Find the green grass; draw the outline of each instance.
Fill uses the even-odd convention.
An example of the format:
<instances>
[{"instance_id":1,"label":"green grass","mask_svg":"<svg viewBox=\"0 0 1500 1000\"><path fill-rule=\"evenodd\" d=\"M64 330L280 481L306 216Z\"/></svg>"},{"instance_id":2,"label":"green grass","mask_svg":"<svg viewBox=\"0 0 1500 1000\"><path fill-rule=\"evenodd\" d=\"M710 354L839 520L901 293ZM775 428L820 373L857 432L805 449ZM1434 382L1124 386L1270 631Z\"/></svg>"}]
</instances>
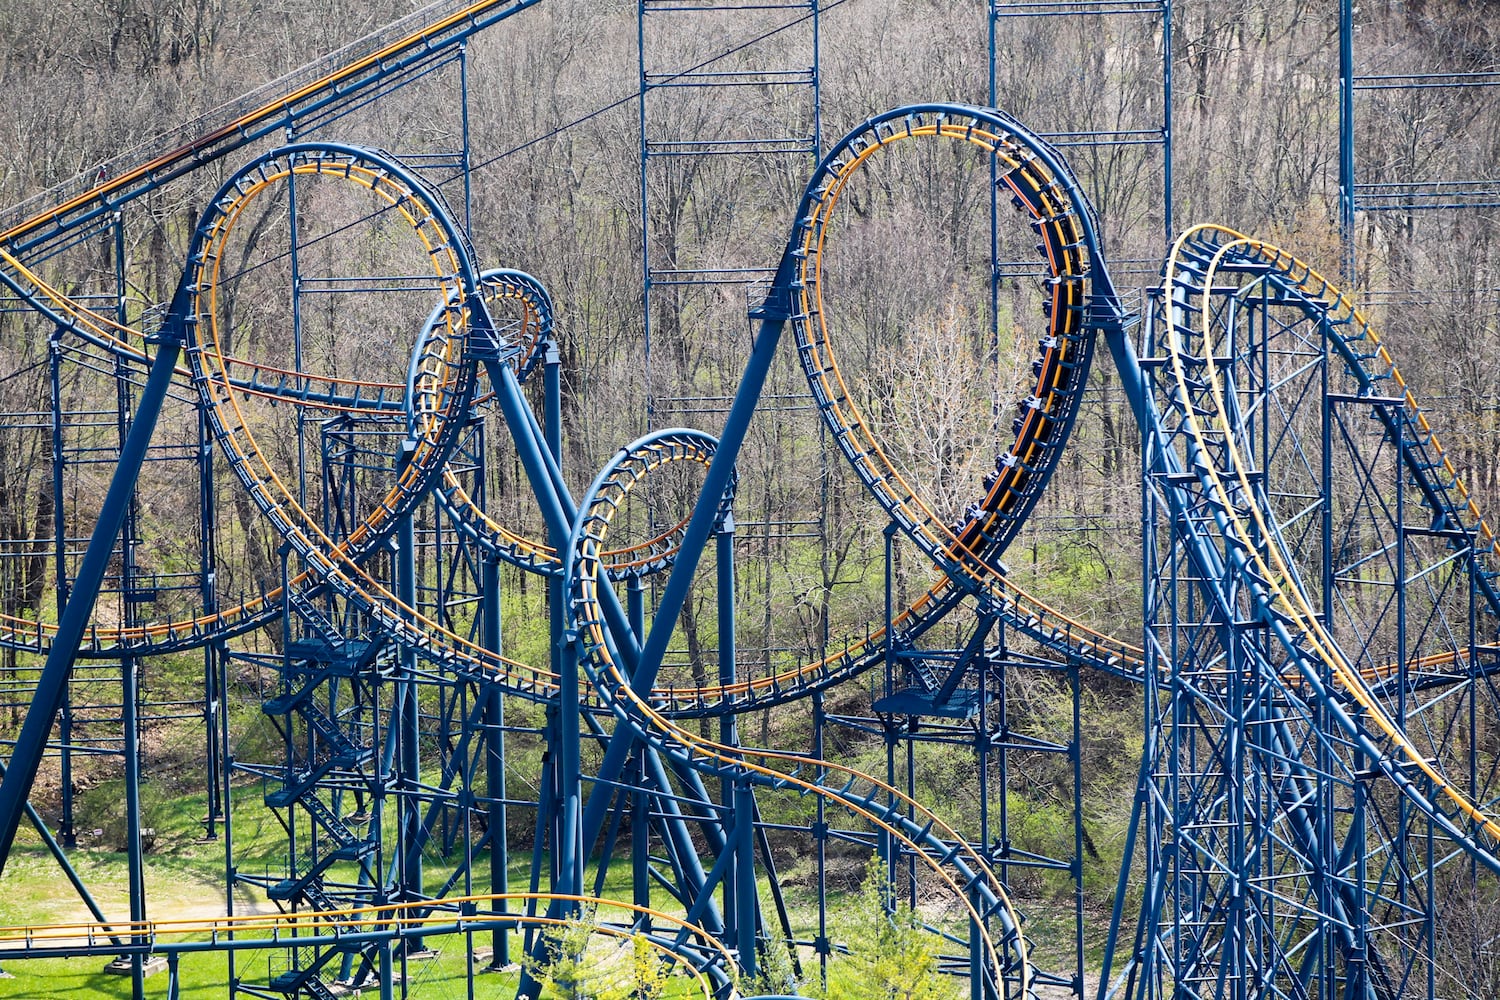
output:
<instances>
[{"instance_id":1,"label":"green grass","mask_svg":"<svg viewBox=\"0 0 1500 1000\"><path fill-rule=\"evenodd\" d=\"M0 981L0 998L18 997L33 1000L130 997L130 978L104 974L104 958L12 961L5 968L15 978ZM4 922L55 920L82 912L48 856L30 847L13 858L0 885ZM222 862L211 862L205 852L194 849L170 857L152 856L147 863L148 900L152 917L163 918L222 901ZM467 951L463 935L430 936L426 943L440 953L436 960L409 963L411 997L459 1000L468 997L463 968ZM224 954L194 954L181 957L179 968L181 997L187 1000L226 997L230 962ZM107 913L118 915L125 909L123 855L103 852L80 852L76 859L89 886L100 894ZM1072 932L1071 918L1050 918L1045 905L1030 912L1027 930L1040 956L1066 950ZM236 974L248 983L266 983L286 960L280 950L242 952L235 960ZM816 931L816 897L809 888L788 887L795 933L809 939ZM515 974L487 974L475 978L475 997L514 997L516 986ZM629 864L612 864L603 889L606 897L628 900L631 896ZM829 889L828 909L836 917L855 895L855 886ZM513 859L510 872L512 888L524 889L528 877L529 853ZM166 997L168 978L165 970L146 981L147 997ZM818 967L816 957L805 951L802 957L804 975L815 985ZM665 890L655 889L651 904L669 912L677 908ZM429 887L435 889L444 873L435 859L428 867ZM694 995L687 981L678 981L669 995ZM601 919L620 919L620 911L602 909ZM488 944L489 934L474 934L476 946ZM762 887L762 900L770 914L770 893ZM841 975L837 958L830 964L830 975ZM512 957L519 955L519 938L512 938ZM220 845L196 845L213 851Z\"/></svg>"},{"instance_id":2,"label":"green grass","mask_svg":"<svg viewBox=\"0 0 1500 1000\"><path fill-rule=\"evenodd\" d=\"M156 849L143 860L150 919L208 918L224 912L224 842L200 840L206 799L200 794L157 802L147 821L156 824ZM26 829L0 878L0 924L40 925L90 921L92 917L34 833ZM32 959L5 963L8 979L0 979L0 997L33 1000L130 997L130 977L105 974L106 957L75 959ZM242 870L263 865L273 872L285 865L285 843L281 826L262 802L258 783L235 790L235 858ZM467 998L464 969L467 952L463 934L429 937L428 943L441 953L436 960L409 963L412 997ZM128 914L127 858L122 852L82 847L68 856L106 916L120 920ZM227 996L229 958L221 954L183 954L177 969L182 1000ZM235 959L236 974L248 982L265 984L285 962L284 950L246 951ZM488 974L476 978L475 996L514 997L516 975ZM630 865L616 863L609 869L603 893L608 898L631 899ZM520 851L512 856L509 875L512 891L524 891L529 881L530 851ZM425 869L427 888L434 893L442 887L455 862L431 858ZM169 977L165 970L147 979L147 996L166 996ZM245 912L260 894L246 886L237 890L237 912ZM677 908L669 893L657 887L651 905L668 912ZM603 909L601 918L612 921L629 919L622 911ZM476 870L475 892L484 892L488 884ZM488 944L489 934L478 933L475 944ZM520 952L519 938L512 938L512 957ZM101 800L117 791L100 792Z\"/></svg>"},{"instance_id":3,"label":"green grass","mask_svg":"<svg viewBox=\"0 0 1500 1000\"><path fill-rule=\"evenodd\" d=\"M86 997L131 999L131 977L103 973L105 958L88 959L51 959L9 963L6 968L15 978L0 981L0 997L14 997L29 1000L75 1000ZM180 995L184 1000L218 998L225 996L224 985L227 981L227 955L204 954L183 959L179 967ZM167 990L167 975L161 973L147 980L147 995L165 997Z\"/></svg>"}]
</instances>

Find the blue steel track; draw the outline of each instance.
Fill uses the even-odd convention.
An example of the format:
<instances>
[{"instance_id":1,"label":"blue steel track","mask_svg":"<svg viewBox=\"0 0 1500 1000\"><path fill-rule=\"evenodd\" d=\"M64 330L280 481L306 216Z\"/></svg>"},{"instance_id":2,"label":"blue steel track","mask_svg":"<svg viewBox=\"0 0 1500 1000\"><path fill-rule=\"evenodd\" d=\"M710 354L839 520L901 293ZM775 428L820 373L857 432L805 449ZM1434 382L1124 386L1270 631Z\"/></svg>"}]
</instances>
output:
<instances>
[{"instance_id":1,"label":"blue steel track","mask_svg":"<svg viewBox=\"0 0 1500 1000\"><path fill-rule=\"evenodd\" d=\"M414 167L383 151L313 138L266 150L267 138L331 118L454 56L471 36L535 4L493 1L431 8L356 52L188 129L181 144L10 212L0 237L0 280L41 330L146 371L103 503L57 622L5 618L0 643L44 659L0 786L0 873L24 819L46 832L28 799L78 665L213 648L280 622L279 688L261 710L286 740L286 761L243 765L292 832L287 873L243 877L286 913L179 922L130 919L60 927L0 927L0 960L123 955L167 957L175 990L180 960L202 951L278 952L289 964L266 983L235 975L230 994L326 997L333 979L404 993L394 969L431 937L486 934L497 966L517 935L564 923L599 898L615 847L630 870L632 902L604 899L599 934L642 937L708 996L726 997L790 936L758 799L799 795L844 818L887 854L918 868L941 914L924 917L974 999L1035 997L1043 984L1084 985L1036 964L1000 855L891 782L815 754L742 745L740 716L824 693L911 650L938 625L977 614L985 623L956 664L918 676L903 714L951 714L992 626L1031 640L1047 663L1127 678L1143 691L1145 751L1096 994L1103 997L1439 997L1446 905L1492 891L1500 866L1495 754L1495 538L1386 347L1346 296L1289 252L1212 225L1178 238L1142 317L1127 311L1111 280L1093 209L1062 154L1003 111L952 104L915 104L872 117L828 149L805 188L768 294L750 313L757 332L720 435L672 427L622 446L576 503L563 477L553 298L539 279L514 268L483 268L453 206ZM1045 325L1007 446L956 524L942 519L887 453L846 382L822 268L846 187L875 158L916 143L964 143L992 163L995 192L1039 238ZM713 558L722 649L734 650L736 462L786 332L831 440L898 532L938 570L930 589L886 625L826 659L747 679L728 669L692 685L662 683L662 668L700 564ZM258 202L311 182L350 185L377 201L429 265L432 302L399 380L341 378L235 355L223 312L235 289L223 271L239 220ZM1017 587L1000 560L1045 491L1076 422L1100 337L1126 390L1142 439L1144 619L1138 644L1102 634ZM95 613L164 406L190 406L215 454L281 542L281 586L177 621L108 623ZM237 153L246 156L199 218L174 297L149 325L131 326L43 279L44 262L174 180ZM535 815L531 892L508 891L505 700L542 705L547 753ZM477 581L469 628L422 604L415 512L430 500L441 510L457 565ZM609 533L632 491L677 463L703 477L689 514L646 540L610 549ZM550 662L525 664L502 651L500 565L537 577L550 594ZM270 410L324 427L327 510L315 510L258 436ZM522 472L545 536L536 539L486 513L483 434L504 438ZM465 858L437 892L424 874L425 848L463 838ZM424 775L423 745L436 715L453 747ZM659 586L648 616L642 580Z\"/></svg>"}]
</instances>

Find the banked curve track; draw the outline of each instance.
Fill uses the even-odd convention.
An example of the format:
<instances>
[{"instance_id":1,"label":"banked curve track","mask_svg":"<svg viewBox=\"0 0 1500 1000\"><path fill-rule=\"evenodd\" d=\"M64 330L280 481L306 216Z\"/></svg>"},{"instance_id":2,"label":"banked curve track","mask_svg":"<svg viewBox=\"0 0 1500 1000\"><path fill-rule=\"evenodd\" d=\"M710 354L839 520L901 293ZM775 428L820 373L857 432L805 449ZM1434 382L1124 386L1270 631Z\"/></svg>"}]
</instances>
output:
<instances>
[{"instance_id":1,"label":"banked curve track","mask_svg":"<svg viewBox=\"0 0 1500 1000\"><path fill-rule=\"evenodd\" d=\"M1232 552L1245 554L1243 569L1257 590L1253 603L1278 636L1314 697L1328 700L1329 713L1389 779L1486 865L1500 874L1500 822L1411 741L1375 687L1400 664L1381 664L1373 670L1359 670L1328 628L1327 619L1289 552L1275 511L1251 498L1265 495L1252 466L1217 353L1226 350L1216 339L1212 308L1174 298L1166 331L1171 368L1178 394L1167 412L1181 421L1189 444L1184 463L1199 479ZM1310 267L1279 248L1220 227L1200 225L1180 236L1164 271L1164 288L1212 289L1231 262L1254 265L1280 276L1288 288L1299 292L1362 395L1373 398L1386 381L1399 389L1398 406L1371 404L1372 414L1390 436L1404 438L1400 470L1416 485L1435 525L1460 533L1467 540L1460 547L1477 566L1473 578L1492 613L1498 610L1491 571L1483 568L1494 556L1494 535L1441 446L1431 425L1376 332L1343 293ZM1428 655L1415 665L1419 674L1442 669L1449 658ZM1200 255L1198 269L1186 263L1194 252Z\"/></svg>"},{"instance_id":2,"label":"banked curve track","mask_svg":"<svg viewBox=\"0 0 1500 1000\"><path fill-rule=\"evenodd\" d=\"M426 495L439 494L474 540L530 569L565 578L591 696L656 752L721 781L819 796L882 829L927 863L960 909L980 927L989 980L1001 993L1026 996L1032 981L1020 920L984 857L929 810L880 780L826 760L705 740L672 717L746 711L799 697L847 679L877 662L889 637L878 635L825 661L729 685L637 690L632 677L651 647L622 650L606 592L617 573L677 571L733 494L726 486L707 498L707 529L687 520L635 550L605 550L610 518L640 478L667 462L692 461L714 471L737 450L683 431L634 443L606 468L572 517L572 543L566 553L507 531L475 509L445 468L486 366L498 395L533 367L550 319L545 289L521 272L482 272L441 197L385 153L327 143L286 146L257 158L225 182L199 227L179 300L189 329L185 374L199 392L220 447L256 505L310 568L293 582L307 594L330 589L369 616L377 628L437 666L540 701L557 698L558 675L501 656L431 620L393 594L364 564ZM767 326L789 324L818 409L858 478L943 575L896 623L905 642L918 637L967 596L1063 657L1143 680L1147 651L1090 629L1007 582L999 559L1042 493L1075 420L1097 335L1118 332L1125 319L1098 246L1092 210L1060 155L1013 119L990 109L928 103L874 117L833 147L808 187L771 296L759 312ZM913 141L966 142L993 157L1004 192L1041 239L1049 301L1033 391L1020 402L1015 436L962 524L943 524L886 454L845 381L824 297L823 262L847 183L882 150ZM1178 240L1163 283L1172 301L1168 360L1178 390L1154 416L1182 446L1174 474L1196 478L1197 499L1213 506L1218 537L1203 544L1246 573L1254 607L1284 645L1309 700L1321 704L1370 762L1457 845L1495 871L1500 829L1490 810L1417 748L1381 700L1394 673L1444 674L1461 661L1461 653L1434 653L1410 664L1352 664L1328 631L1281 539L1275 512L1256 502L1255 472L1236 443L1239 426L1216 365L1210 309L1176 290L1213 289L1216 272L1230 264L1273 272L1338 334L1333 347L1368 393L1389 382L1401 388L1400 406L1379 408L1392 433L1406 441L1408 471L1440 528L1463 537L1477 564L1493 559L1494 538L1387 352L1345 297L1309 268L1272 246L1205 226ZM421 335L406 385L316 376L236 358L216 335L219 249L250 202L286 179L315 173L362 186L407 220L446 292ZM0 272L11 289L65 330L106 350L149 358L144 337L69 299L24 264L19 253L72 220L105 210L279 126L298 102L317 102L376 65L456 43L482 23L529 4L478 3L234 119L230 124L0 233ZM345 542L330 539L277 472L238 403L251 396L325 412L406 416L413 445L404 469ZM210 618L132 630L91 629L85 655L175 650L256 627L277 611L274 594ZM496 295L520 298L528 315L518 340L503 339L486 305ZM16 619L4 622L4 642L46 651L48 625ZM1492 570L1476 573L1483 602L1500 610ZM1001 924L998 941L983 928L991 917Z\"/></svg>"},{"instance_id":3,"label":"banked curve track","mask_svg":"<svg viewBox=\"0 0 1500 1000\"><path fill-rule=\"evenodd\" d=\"M1276 997L1327 990L1371 1000L1434 995L1476 996L1457 973L1466 908L1487 895L1499 869L1494 772L1474 741L1497 715L1490 684L1492 535L1385 346L1350 299L1309 266L1269 243L1206 224L1183 233L1165 264L1142 359L1117 349L1123 381L1135 385L1148 462L1148 567L1144 593L1155 668L1147 674L1149 726L1139 797L1146 891L1132 952L1117 963L1112 943L1099 996L1229 996L1227 984L1255 981Z\"/></svg>"},{"instance_id":4,"label":"banked curve track","mask_svg":"<svg viewBox=\"0 0 1500 1000\"><path fill-rule=\"evenodd\" d=\"M488 367L502 401L512 400L516 374L503 363L532 351L500 341L487 307L483 279L441 199L395 160L377 151L325 143L302 143L263 154L232 175L212 200L195 234L174 315L185 331L188 368L222 453L256 506L308 568L306 585L334 591L400 645L436 665L532 698L551 698L558 688L554 674L497 655L431 621L386 588L362 564L420 499L436 487L475 393L479 365ZM219 327L222 250L250 204L290 178L314 174L360 186L405 218L447 293L414 354L406 402L411 444L399 475L340 544L326 534L276 467L240 401L262 395L275 370L232 356ZM961 138L982 145L1005 164L1005 180L1051 249L1054 333L1043 344L1037 395L1026 402L1015 445L987 489L981 513L943 539L931 514L910 491L877 494L905 518L904 527L936 554L964 590L982 586L1006 616L1064 646L1097 650L1111 641L1091 633L1075 642L1076 626L1003 583L979 555L998 555L1043 487L1072 422L1092 345L1091 317L1101 308L1113 315L1106 275L1096 253L1086 266L1088 209L1059 159L1014 122L982 109L930 105L872 121L837 146L810 187L781 272L806 289L817 289L822 247L844 180L895 136L896 121L904 138ZM927 861L980 931L992 988L1023 997L1029 990L1028 960L1017 916L983 857L933 814L888 784L828 761L695 741L652 706L714 703L740 710L754 705L757 686L798 695L810 689L775 677L727 691L660 691L648 699L626 697L620 656L604 638L607 616L597 589L573 607L591 637L586 663L597 694L620 720L666 755L706 774L824 797L888 834ZM109 349L126 349L131 335L43 284L12 258L7 261L26 282L16 290L44 307L66 329L87 333ZM297 373L285 398L305 408L377 410L389 386L327 381ZM809 331L808 317L820 311L815 296L781 283L767 312ZM908 615L919 630L950 605L948 585L940 585ZM710 474L726 460L679 437L670 454L710 464ZM167 640L224 630L223 619L162 628ZM837 374L827 342L804 335L803 353ZM834 683L870 662L845 656L843 672L823 670L817 686ZM506 412L513 434L536 433L536 422ZM824 393L823 408L842 419L847 410L838 396ZM1086 279L1099 284L1103 306L1079 290ZM590 549L587 575L597 586L598 552ZM1002 937L993 943L986 927L998 918ZM520 293L532 308L541 301L533 287ZM856 415L839 439L863 427ZM678 544L688 546L694 525L689 524ZM664 569L673 560L658 555L650 560Z\"/></svg>"}]
</instances>

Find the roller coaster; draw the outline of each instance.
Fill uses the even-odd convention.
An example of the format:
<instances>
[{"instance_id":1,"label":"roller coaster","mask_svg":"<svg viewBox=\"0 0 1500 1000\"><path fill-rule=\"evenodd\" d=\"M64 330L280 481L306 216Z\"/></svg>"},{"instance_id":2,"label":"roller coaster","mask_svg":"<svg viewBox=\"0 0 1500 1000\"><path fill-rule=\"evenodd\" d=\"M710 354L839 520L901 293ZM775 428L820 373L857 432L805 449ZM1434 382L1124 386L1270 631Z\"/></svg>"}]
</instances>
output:
<instances>
[{"instance_id":1,"label":"roller coaster","mask_svg":"<svg viewBox=\"0 0 1500 1000\"><path fill-rule=\"evenodd\" d=\"M1387 347L1347 293L1286 250L1213 224L1183 231L1137 307L1115 289L1091 202L1059 148L1002 110L918 103L871 117L822 153L793 213L781 258L748 315L755 331L718 432L657 426L618 448L576 500L563 471L563 375L552 292L519 261L481 262L452 189L419 159L335 138L345 117L463 57L468 42L539 0L446 1L0 217L5 332L49 386L50 404L11 430L46 441L54 535L5 552L57 595L0 617L7 690L25 708L0 781L0 874L27 821L95 918L81 923L0 926L0 966L61 957L124 960L140 997L150 963L165 959L170 998L196 955L223 956L228 996L328 998L361 988L383 996L536 995L537 982L482 975L548 949L547 929L586 923L600 939L643 943L691 994L721 999L812 983L835 951L825 864L832 843L875 854L971 998L1483 997L1471 970L1492 955L1500 844L1496 538ZM838 246L849 237L848 193L885 158L945 143L973 158L999 215L1036 237L1040 333L1007 441L954 518L893 453L839 317ZM884 619L824 654L749 670L736 654L738 464L777 359L794 354L821 429L885 519ZM1141 631L1116 639L1023 588L1002 560L1059 469L1101 341L1140 428ZM149 916L141 863L141 665L203 651L202 690L153 710L202 714L206 833L224 844L226 910L214 917ZM979 793L1007 805L1006 761L1050 753L1071 769L1071 858L1022 851L1004 829L958 830L914 794L912 750L921 734L977 757ZM1080 675L1093 670L1137 690L1144 717L1139 776L1110 914L1084 909ZM130 915L109 919L74 866L73 769L94 752L123 757ZM186 191L195 211L176 283L139 308L126 308L126 222L157 193ZM872 694L867 729L908 752L904 779L867 773L824 744L827 698L863 683ZM1052 741L1010 727L1007 683L1024 670L1059 676L1072 701L1071 734ZM717 675L681 664L679 623L696 584L717 607ZM812 706L811 748L748 746L741 720L786 705ZM816 925L799 922L771 835L816 858ZM517 657L514 588L545 590L545 662ZM274 869L235 835L246 813L274 816L282 849ZM1024 900L1013 881L1037 870L1061 873L1077 891L1067 902ZM55 832L30 801L43 772L63 788L63 822ZM933 572L905 601L892 578L897 545ZM1066 912L1071 944L1042 947L1031 930L1048 905ZM198 509L177 537L149 537L152 509ZM518 796L506 774L519 753L540 758L538 787ZM87 714L117 708L122 740L98 751ZM463 965L436 986L421 978L440 941ZM508 519L496 497L503 466L529 515ZM252 570L249 523L274 533L273 558ZM235 732L247 702L273 738L251 745ZM1084 919L1104 922L1101 947L1086 958ZM93 410L81 385L114 398L115 410ZM516 859L530 866L526 890L510 888ZM320 321L313 295L340 297Z\"/></svg>"}]
</instances>

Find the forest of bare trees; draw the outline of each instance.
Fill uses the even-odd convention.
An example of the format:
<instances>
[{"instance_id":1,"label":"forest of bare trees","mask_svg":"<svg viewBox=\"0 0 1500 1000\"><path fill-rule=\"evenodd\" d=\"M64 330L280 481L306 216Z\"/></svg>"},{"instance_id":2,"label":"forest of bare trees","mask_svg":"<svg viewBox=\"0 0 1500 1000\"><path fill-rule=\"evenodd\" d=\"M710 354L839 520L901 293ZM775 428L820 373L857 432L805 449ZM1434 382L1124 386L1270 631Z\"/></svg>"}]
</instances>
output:
<instances>
[{"instance_id":1,"label":"forest of bare trees","mask_svg":"<svg viewBox=\"0 0 1500 1000\"><path fill-rule=\"evenodd\" d=\"M639 339L641 283L634 4L549 2L473 44L470 117L475 161L473 231L482 254L542 276L561 304L565 359L572 399L615 398L611 380L638 381L617 362ZM18 0L3 11L0 79L19 99L6 123L0 203L13 204L405 14L410 5L240 4L207 0L55 5ZM1212 220L1280 240L1331 270L1339 270L1337 37L1334 11L1321 4L1183 3L1173 9L1173 222ZM1495 483L1495 464L1480 432L1491 425L1495 386L1492 209L1460 212L1368 212L1359 220L1358 284L1402 302L1382 318L1420 385L1469 386L1454 430L1477 485ZM1080 15L1000 19L996 88L1000 106L1042 131L1065 133L1158 129L1163 117L1158 20ZM983 103L987 88L984 4L843 0L824 11L821 28L821 125L825 142L870 113L918 99ZM1486 176L1496 161L1490 90L1474 88L1362 93L1358 140L1360 179L1380 183ZM783 158L773 169L749 161L694 165L656 200L683 255L766 266L805 171ZM1356 31L1361 72L1482 71L1493 65L1494 45L1482 3L1362 4ZM1099 211L1110 258L1152 270L1164 251L1162 158L1160 146L1065 146ZM453 88L446 84L399 95L353 137L397 150L454 143ZM154 206L157 229L126 250L142 305L162 301L182 249L181 206ZM667 109L685 135L755 131L714 93L696 90ZM574 413L568 438L588 468L621 439L609 421ZM719 20L708 34L657 60L684 65L741 41L732 21ZM942 209L916 208L955 241L964 230L941 219L970 212L960 193L946 192ZM872 268L909 272L899 249L866 242ZM1129 436L1117 397L1094 421L1110 437ZM1112 471L1117 441L1079 457L1079 466ZM36 344L5 344L7 370L25 368ZM7 400L40 399L37 384L8 381ZM980 247L956 248L955 266L972 276ZM790 62L807 54L790 50L739 59ZM875 297L850 294L856 310L889 308ZM11 448L14 471L36 466L24 448ZM1101 476L1059 492L1099 488ZM899 297L879 270L866 273Z\"/></svg>"},{"instance_id":2,"label":"forest of bare trees","mask_svg":"<svg viewBox=\"0 0 1500 1000\"><path fill-rule=\"evenodd\" d=\"M1358 92L1356 175L1391 209L1360 213L1350 256L1340 231L1337 5L1313 0L1180 0L1172 5L1171 188L1167 206L1161 17L1078 15L997 20L996 103L1039 132L1055 134L1099 213L1106 250L1127 292L1152 282L1174 228L1210 220L1271 239L1338 276L1353 257L1354 282L1483 506L1500 492L1500 208L1478 197L1453 210L1401 208L1431 198L1427 181L1498 176L1500 109L1493 86ZM695 159L648 167L644 216L636 5L619 0L549 0L474 39L467 60L472 178L469 224L481 262L523 269L545 282L557 304L567 476L578 493L610 453L648 427L688 422L715 433L750 343L745 310L764 283L645 288L643 241L663 268L752 270L773 265L813 160L805 153ZM991 313L989 199L969 154L944 149L893 156L849 193L829 291L844 364L891 453L945 519L959 516L1007 436L1040 324L1040 296L1024 274L1003 279ZM0 211L99 164L411 12L408 0L339 4L325 0L8 0L0 6L0 85L11 98L0 130ZM791 352L780 358L740 467L743 658L756 671L821 657L881 617L884 521L822 433ZM1005 557L1019 582L1103 632L1140 635L1138 441L1134 420L1106 359L1099 360L1069 451L1036 515ZM80 365L59 386L48 385L48 333L8 308L0 321L0 612L28 619L56 614L53 537L86 538L108 471L88 468L66 481L64 510L55 510L49 411L105 413L97 426L70 429L79 443L116 436L114 378ZM914 101L988 102L987 5L977 0L830 0L821 12L818 121L824 146L873 113ZM159 311L178 279L193 223L235 157L142 199L118 261L108 240L69 249L48 271L73 295L103 295L123 262L130 322ZM1480 0L1364 0L1357 15L1356 60L1366 76L1430 72L1495 74L1500 57L1490 6ZM465 124L451 70L416 83L338 124L337 137L419 156L458 148ZM396 309L347 303L305 320L317 363L327 372L402 377L418 303ZM686 142L723 141L811 120L776 93L684 90L654 106L652 127ZM660 67L802 65L811 54L788 34L740 25L727 14L658 40L649 57ZM218 592L228 605L276 584L276 539L221 467ZM1090 770L1101 780L1091 837L1114 837L1134 765L1116 751L1141 737L1118 681L1095 679L1088 694L1101 722ZM139 566L150 574L196 566L198 525L183 531L183 467L166 462L142 480ZM290 348L269 333L286 307L281 271L260 269L223 323L268 359ZM707 585L688 604L675 668L700 679L712 665L714 599ZM517 460L494 461L495 516L541 538ZM271 204L240 246L245 261L274 260L285 239ZM318 456L298 456L299 430L268 408L265 421L281 420L279 458L320 490ZM1056 722L1055 691L1023 679L1017 711L1041 732ZM354 241L324 271L377 273L392 259ZM903 600L927 588L929 566L898 546L894 577ZM166 447L193 448L197 430L185 405L165 417ZM1006 216L1001 257L1032 257L1030 230ZM765 711L746 737L771 743L773 728L800 724ZM1152 141L1078 144L1085 133L1153 133ZM521 630L513 654L546 657L546 637ZM329 233L350 205L308 203ZM1064 779L1042 770L1027 777L1044 803ZM102 615L186 613L164 607L104 609ZM461 205L464 191L450 173L446 196ZM7 649L0 673L13 674L19 654ZM279 644L275 629L251 642Z\"/></svg>"}]
</instances>

